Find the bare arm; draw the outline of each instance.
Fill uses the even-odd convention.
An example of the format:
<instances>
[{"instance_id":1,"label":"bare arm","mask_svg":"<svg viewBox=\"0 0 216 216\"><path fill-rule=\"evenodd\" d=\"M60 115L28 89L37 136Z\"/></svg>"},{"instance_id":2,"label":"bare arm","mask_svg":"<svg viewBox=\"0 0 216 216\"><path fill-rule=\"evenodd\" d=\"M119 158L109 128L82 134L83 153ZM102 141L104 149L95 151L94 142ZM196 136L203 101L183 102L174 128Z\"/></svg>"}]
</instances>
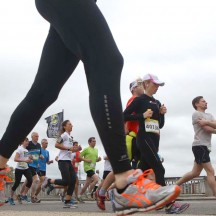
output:
<instances>
[{"instance_id":1,"label":"bare arm","mask_svg":"<svg viewBox=\"0 0 216 216\"><path fill-rule=\"evenodd\" d=\"M216 129L212 128L214 127L206 126L201 126L204 131L208 133L216 134Z\"/></svg>"},{"instance_id":2,"label":"bare arm","mask_svg":"<svg viewBox=\"0 0 216 216\"><path fill-rule=\"evenodd\" d=\"M82 149L81 146L76 146L78 147L74 146L70 147L72 148L68 148L62 145L62 143L58 143L58 141L55 145L56 148L62 150L67 150L73 152L80 151Z\"/></svg>"},{"instance_id":3,"label":"bare arm","mask_svg":"<svg viewBox=\"0 0 216 216\"><path fill-rule=\"evenodd\" d=\"M212 129L216 129L216 121L212 121L201 119L200 118L197 122L203 129L203 126L208 126L214 128Z\"/></svg>"},{"instance_id":4,"label":"bare arm","mask_svg":"<svg viewBox=\"0 0 216 216\"><path fill-rule=\"evenodd\" d=\"M93 162L89 159L87 159L83 157L79 156L80 161L84 161L85 162L90 163Z\"/></svg>"},{"instance_id":5,"label":"bare arm","mask_svg":"<svg viewBox=\"0 0 216 216\"><path fill-rule=\"evenodd\" d=\"M21 160L20 158L20 154L17 152L14 158L14 161L17 162L27 162L28 163L32 161L30 158L24 159L26 160Z\"/></svg>"}]
</instances>

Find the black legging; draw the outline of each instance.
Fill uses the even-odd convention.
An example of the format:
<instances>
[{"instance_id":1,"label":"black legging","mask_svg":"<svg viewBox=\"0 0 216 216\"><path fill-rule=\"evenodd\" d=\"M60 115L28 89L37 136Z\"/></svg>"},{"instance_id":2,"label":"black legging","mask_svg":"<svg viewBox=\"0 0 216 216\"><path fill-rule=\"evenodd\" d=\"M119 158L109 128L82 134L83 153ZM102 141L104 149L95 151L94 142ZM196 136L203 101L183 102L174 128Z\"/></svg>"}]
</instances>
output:
<instances>
[{"instance_id":1,"label":"black legging","mask_svg":"<svg viewBox=\"0 0 216 216\"><path fill-rule=\"evenodd\" d=\"M143 131L139 131L137 135L137 141L138 147L140 150L140 162L138 163L138 167L144 171L148 169L153 169L155 174L156 179L156 183L160 184L160 185L164 186L166 185L164 176L165 174L165 170L163 166L157 153L158 151L159 140L159 136L154 134L150 135L146 133L143 133Z\"/></svg>"},{"instance_id":2,"label":"black legging","mask_svg":"<svg viewBox=\"0 0 216 216\"><path fill-rule=\"evenodd\" d=\"M26 187L30 188L32 184L32 175L30 170L29 168L24 170L20 169L15 169L15 181L13 186L12 187L12 191L16 191L16 190L20 183L22 178L22 176L23 174L26 178L27 182Z\"/></svg>"},{"instance_id":3,"label":"black legging","mask_svg":"<svg viewBox=\"0 0 216 216\"><path fill-rule=\"evenodd\" d=\"M76 179L76 174L71 162L72 161L67 161L59 160L58 162L58 166L61 173L62 179L55 179L54 184L57 185L68 186L67 191L67 195L73 196L72 195L75 187Z\"/></svg>"},{"instance_id":4,"label":"black legging","mask_svg":"<svg viewBox=\"0 0 216 216\"><path fill-rule=\"evenodd\" d=\"M110 159L114 172L119 173L131 169L130 163L126 152L122 113L122 108L120 96L120 79L123 63L123 59L117 47L107 24L103 16L97 6L94 0L36 0L36 5L38 10L41 14L51 25L50 31L44 46L38 71L34 82L28 94L16 109L12 115L6 131L2 138L0 146L0 154L5 157L9 158L20 142L27 136L38 121L46 109L56 100L61 89L76 67L80 60L83 62L90 94L90 108L92 116L107 154Z\"/></svg>"}]
</instances>

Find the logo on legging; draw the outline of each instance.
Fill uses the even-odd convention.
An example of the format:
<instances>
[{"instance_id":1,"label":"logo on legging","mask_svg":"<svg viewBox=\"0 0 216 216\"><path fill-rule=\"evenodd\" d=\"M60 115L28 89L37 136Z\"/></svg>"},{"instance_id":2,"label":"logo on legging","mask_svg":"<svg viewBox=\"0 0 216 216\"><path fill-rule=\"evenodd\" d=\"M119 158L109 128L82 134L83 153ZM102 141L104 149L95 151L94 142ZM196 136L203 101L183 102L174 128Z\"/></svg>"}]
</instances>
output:
<instances>
[{"instance_id":1,"label":"logo on legging","mask_svg":"<svg viewBox=\"0 0 216 216\"><path fill-rule=\"evenodd\" d=\"M104 95L104 106L106 115L107 125L110 130L112 127L110 116L108 102L108 96L106 95Z\"/></svg>"}]
</instances>

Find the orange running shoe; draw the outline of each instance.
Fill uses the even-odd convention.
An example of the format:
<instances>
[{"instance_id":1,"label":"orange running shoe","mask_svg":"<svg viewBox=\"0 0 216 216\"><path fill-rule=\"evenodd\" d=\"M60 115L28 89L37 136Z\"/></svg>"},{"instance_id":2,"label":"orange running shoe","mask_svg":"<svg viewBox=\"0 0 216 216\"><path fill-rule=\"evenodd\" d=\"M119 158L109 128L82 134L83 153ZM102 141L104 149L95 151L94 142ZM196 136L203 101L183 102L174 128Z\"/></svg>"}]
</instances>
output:
<instances>
[{"instance_id":1,"label":"orange running shoe","mask_svg":"<svg viewBox=\"0 0 216 216\"><path fill-rule=\"evenodd\" d=\"M142 173L143 172L137 168L132 174L128 176L128 180L131 184L127 187L123 193L119 194L116 189L110 190L110 197L112 204L113 209L117 216L121 216L131 214L138 212L145 212L157 209L171 202L179 196L181 190L179 186L175 185L161 186L150 180L146 178L147 175L153 173L152 169L146 171Z\"/></svg>"},{"instance_id":2,"label":"orange running shoe","mask_svg":"<svg viewBox=\"0 0 216 216\"><path fill-rule=\"evenodd\" d=\"M105 201L106 197L104 196L100 196L99 194L99 190L96 190L95 194L96 202L97 200L97 205L101 210L105 210Z\"/></svg>"}]
</instances>

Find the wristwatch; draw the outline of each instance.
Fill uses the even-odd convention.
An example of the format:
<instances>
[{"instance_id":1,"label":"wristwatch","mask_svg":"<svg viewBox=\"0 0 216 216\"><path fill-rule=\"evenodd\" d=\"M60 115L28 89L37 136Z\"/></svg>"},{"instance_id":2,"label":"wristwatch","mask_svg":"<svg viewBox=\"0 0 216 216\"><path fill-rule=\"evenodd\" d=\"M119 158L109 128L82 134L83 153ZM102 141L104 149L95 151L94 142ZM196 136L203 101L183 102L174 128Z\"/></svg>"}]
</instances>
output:
<instances>
[{"instance_id":1,"label":"wristwatch","mask_svg":"<svg viewBox=\"0 0 216 216\"><path fill-rule=\"evenodd\" d=\"M70 148L68 148L67 151L70 151Z\"/></svg>"}]
</instances>

